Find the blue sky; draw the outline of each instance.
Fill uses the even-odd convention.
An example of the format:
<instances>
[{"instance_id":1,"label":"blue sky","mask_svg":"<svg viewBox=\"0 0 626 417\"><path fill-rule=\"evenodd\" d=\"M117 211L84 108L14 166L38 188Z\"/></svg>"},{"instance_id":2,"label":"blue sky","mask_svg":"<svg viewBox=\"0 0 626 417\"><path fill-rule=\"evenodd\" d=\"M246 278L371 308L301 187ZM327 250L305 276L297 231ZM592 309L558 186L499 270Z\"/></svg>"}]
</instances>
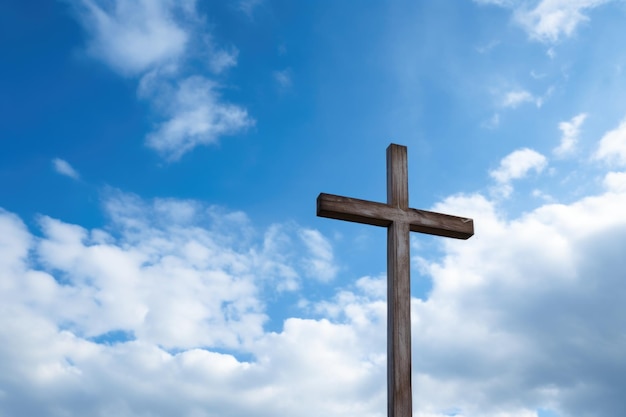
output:
<instances>
[{"instance_id":1,"label":"blue sky","mask_svg":"<svg viewBox=\"0 0 626 417\"><path fill-rule=\"evenodd\" d=\"M8 0L0 4L0 43L4 56L0 80L0 417L30 415L53 416L382 416L386 415L385 230L315 217L315 198L323 192L385 202L385 149L391 142L408 146L410 205L474 218L476 235L467 241L412 235L412 305L414 416L425 417L611 417L625 414L626 289L622 248L626 245L626 78L626 3L620 0L316 1L77 0L24 2Z\"/></svg>"}]
</instances>

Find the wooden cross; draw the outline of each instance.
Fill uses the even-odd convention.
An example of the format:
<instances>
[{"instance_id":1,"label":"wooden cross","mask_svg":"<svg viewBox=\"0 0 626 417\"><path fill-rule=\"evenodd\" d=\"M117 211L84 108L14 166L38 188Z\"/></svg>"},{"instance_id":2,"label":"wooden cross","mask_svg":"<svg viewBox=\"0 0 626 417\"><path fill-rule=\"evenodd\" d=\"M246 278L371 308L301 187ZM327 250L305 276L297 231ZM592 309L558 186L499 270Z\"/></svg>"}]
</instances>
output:
<instances>
[{"instance_id":1,"label":"wooden cross","mask_svg":"<svg viewBox=\"0 0 626 417\"><path fill-rule=\"evenodd\" d=\"M387 259L388 301L387 334L387 359L388 417L412 417L411 360L410 280L410 231L460 239L467 239L473 235L474 231L472 219L409 208L408 199L408 183L407 150L405 146L391 144L387 149L387 204L321 193L317 199L317 215L324 217L384 227L388 228Z\"/></svg>"}]
</instances>

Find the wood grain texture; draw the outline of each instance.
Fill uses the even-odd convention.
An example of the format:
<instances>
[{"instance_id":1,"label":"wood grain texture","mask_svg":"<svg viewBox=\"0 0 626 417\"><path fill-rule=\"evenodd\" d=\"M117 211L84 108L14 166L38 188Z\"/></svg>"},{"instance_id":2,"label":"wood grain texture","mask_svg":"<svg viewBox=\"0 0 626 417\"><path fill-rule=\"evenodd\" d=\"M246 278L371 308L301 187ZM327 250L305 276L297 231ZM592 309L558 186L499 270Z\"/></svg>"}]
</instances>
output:
<instances>
[{"instance_id":1,"label":"wood grain texture","mask_svg":"<svg viewBox=\"0 0 626 417\"><path fill-rule=\"evenodd\" d=\"M387 302L388 313L387 334L388 417L412 417L411 353L410 288L410 231L460 239L467 239L474 234L473 219L409 208L407 150L404 146L392 144L387 149L387 204L322 193L317 197L317 216L384 227L388 227L387 262L388 293Z\"/></svg>"},{"instance_id":2,"label":"wood grain texture","mask_svg":"<svg viewBox=\"0 0 626 417\"><path fill-rule=\"evenodd\" d=\"M408 213L408 176L407 149L403 146L392 144L386 150L387 162L387 205L394 210L394 214L402 217L402 219L394 219L388 228L387 259L387 285L388 289L387 306L388 311L387 334L388 412L389 417L412 417L412 384L411 380L412 366L411 354L410 285L410 221L406 218Z\"/></svg>"},{"instance_id":3,"label":"wood grain texture","mask_svg":"<svg viewBox=\"0 0 626 417\"><path fill-rule=\"evenodd\" d=\"M407 147L394 144L390 144L386 151L387 175L387 204L392 207L403 209L408 209L409 205L408 186L408 172L407 151Z\"/></svg>"},{"instance_id":4,"label":"wood grain texture","mask_svg":"<svg viewBox=\"0 0 626 417\"><path fill-rule=\"evenodd\" d=\"M317 199L317 216L384 227L388 227L394 222L400 222L409 223L411 231L466 240L474 234L473 220L466 218L422 210L409 208L403 209L386 204L329 194L321 193Z\"/></svg>"},{"instance_id":5,"label":"wood grain texture","mask_svg":"<svg viewBox=\"0 0 626 417\"><path fill-rule=\"evenodd\" d=\"M412 417L412 385L411 378L412 364L411 355L410 284L410 252L409 229L407 223L395 222L388 228L387 263L387 308L388 312L387 331L388 417Z\"/></svg>"}]
</instances>

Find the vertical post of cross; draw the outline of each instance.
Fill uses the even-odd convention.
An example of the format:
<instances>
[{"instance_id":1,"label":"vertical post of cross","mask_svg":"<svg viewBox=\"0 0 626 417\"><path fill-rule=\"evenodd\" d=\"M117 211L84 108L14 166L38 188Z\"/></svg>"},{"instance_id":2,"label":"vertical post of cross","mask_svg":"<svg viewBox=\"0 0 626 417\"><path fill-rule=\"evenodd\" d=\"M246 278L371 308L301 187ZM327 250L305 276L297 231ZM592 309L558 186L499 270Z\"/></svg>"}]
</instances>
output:
<instances>
[{"instance_id":1,"label":"vertical post of cross","mask_svg":"<svg viewBox=\"0 0 626 417\"><path fill-rule=\"evenodd\" d=\"M388 291L387 304L388 317L387 328L388 417L410 417L412 413L411 360L410 279L410 236L409 223L405 221L395 221L388 227L387 264L387 287ZM408 181L407 148L403 146L392 144L387 148L387 205L404 210L408 209Z\"/></svg>"}]
</instances>

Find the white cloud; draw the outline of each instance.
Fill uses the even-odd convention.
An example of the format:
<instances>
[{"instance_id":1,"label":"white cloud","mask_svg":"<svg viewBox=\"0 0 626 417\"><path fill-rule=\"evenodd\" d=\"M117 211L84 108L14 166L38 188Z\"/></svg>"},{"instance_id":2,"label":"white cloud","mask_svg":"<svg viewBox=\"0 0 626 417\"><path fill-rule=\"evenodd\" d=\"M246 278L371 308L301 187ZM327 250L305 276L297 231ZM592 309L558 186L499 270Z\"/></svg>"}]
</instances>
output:
<instances>
[{"instance_id":1,"label":"white cloud","mask_svg":"<svg viewBox=\"0 0 626 417\"><path fill-rule=\"evenodd\" d=\"M308 303L312 316L296 315L286 320L279 331L265 331L266 300L275 297L274 288L300 274L308 256L331 260L328 243L317 231L278 224L265 231L254 230L245 214L206 207L197 202L168 199L146 202L134 196L112 192L105 198L110 223L103 229L87 229L42 216L42 235L35 238L17 216L0 210L0 362L0 415L49 415L184 416L219 415L264 417L297 414L305 417L359 415L375 417L386 415L385 278L364 277L342 288L326 300ZM622 249L626 243L625 192L614 186L608 193L585 197L570 204L546 204L509 221L495 203L478 194L449 197L432 209L474 217L477 234L467 241L440 239L442 256L422 262L423 271L433 279L433 289L427 300L412 299L415 415L441 417L454 413L468 417L535 416L537 407L553 409L561 415L611 417L625 413L620 389L626 382L622 325L626 312ZM511 169L506 178L521 178L525 169ZM115 332L126 331L128 340L115 340ZM239 359L224 350L242 355Z\"/></svg>"},{"instance_id":2,"label":"white cloud","mask_svg":"<svg viewBox=\"0 0 626 417\"><path fill-rule=\"evenodd\" d=\"M119 72L126 75L136 75L148 70L181 58L185 52L190 35L189 31L176 22L175 15L189 9L179 7L177 2L166 0L141 0L137 1L121 0L106 2L95 0L81 0L79 9L82 22L91 36L89 51Z\"/></svg>"},{"instance_id":3,"label":"white cloud","mask_svg":"<svg viewBox=\"0 0 626 417\"><path fill-rule=\"evenodd\" d=\"M512 180L520 179L526 177L530 171L534 171L538 173L542 172L547 164L547 159L541 154L531 149L525 148L514 151L502 159L498 168L494 170L490 171L490 176L496 180L499 185L499 190L504 196L508 196L513 191L510 184Z\"/></svg>"},{"instance_id":4,"label":"white cloud","mask_svg":"<svg viewBox=\"0 0 626 417\"><path fill-rule=\"evenodd\" d=\"M44 216L40 221L43 237L33 249L45 271L55 271L55 278L47 272L29 271L30 277L19 285L40 288L36 291L29 290L28 296L41 312L78 336L87 338L100 336L119 330L130 332L140 341L168 348L189 348L201 346L239 348L261 335L266 317L258 294L266 287L291 289L302 274L310 274L308 267L301 269L291 253L284 248L291 246L291 251L314 247L317 251L311 259L324 261L322 272L333 271L332 251L319 233L309 230L270 228L260 241L252 237L248 219L238 213L224 213L216 217L207 209L194 202L175 200L156 200L151 205L129 195L111 193L106 204L113 234L100 230L89 230ZM315 237L315 243L296 244L301 234ZM195 226L208 221L211 229ZM14 227L7 234L13 236L20 230ZM287 246L279 244L280 240L292 242ZM14 256L23 256L23 246ZM17 220L5 215L5 222Z\"/></svg>"},{"instance_id":5,"label":"white cloud","mask_svg":"<svg viewBox=\"0 0 626 417\"><path fill-rule=\"evenodd\" d=\"M288 68L281 71L274 71L273 74L275 80L281 89L287 89L291 88L293 83L292 76L292 72L290 68Z\"/></svg>"},{"instance_id":6,"label":"white cloud","mask_svg":"<svg viewBox=\"0 0 626 417\"><path fill-rule=\"evenodd\" d=\"M516 10L516 19L527 31L532 38L545 42L556 42L563 36L570 37L579 25L590 19L582 12L592 9L608 2L610 0L542 0L535 7L530 10L523 7Z\"/></svg>"},{"instance_id":7,"label":"white cloud","mask_svg":"<svg viewBox=\"0 0 626 417\"><path fill-rule=\"evenodd\" d=\"M481 54L485 54L488 53L498 46L501 42L502 41L497 40L493 40L487 43L476 47L476 51Z\"/></svg>"},{"instance_id":8,"label":"white cloud","mask_svg":"<svg viewBox=\"0 0 626 417\"><path fill-rule=\"evenodd\" d=\"M535 100L534 96L529 92L525 90L514 90L506 93L502 100L502 105L505 107L515 108L524 103L529 102L534 102Z\"/></svg>"},{"instance_id":9,"label":"white cloud","mask_svg":"<svg viewBox=\"0 0 626 417\"><path fill-rule=\"evenodd\" d=\"M553 151L554 154L560 157L564 157L571 154L575 151L577 143L579 139L580 129L587 116L585 112L573 117L569 122L564 121L559 123L559 128L562 133L560 144Z\"/></svg>"},{"instance_id":10,"label":"white cloud","mask_svg":"<svg viewBox=\"0 0 626 417\"><path fill-rule=\"evenodd\" d=\"M483 5L492 5L505 6L509 6L513 4L515 0L474 0L475 3Z\"/></svg>"},{"instance_id":11,"label":"white cloud","mask_svg":"<svg viewBox=\"0 0 626 417\"><path fill-rule=\"evenodd\" d=\"M238 8L249 17L251 17L254 10L258 5L262 3L262 0L239 0Z\"/></svg>"},{"instance_id":12,"label":"white cloud","mask_svg":"<svg viewBox=\"0 0 626 417\"><path fill-rule=\"evenodd\" d=\"M119 0L107 1L81 0L79 8L79 18L91 37L88 48L90 52L120 74L141 77L138 90L139 96L149 100L160 116L164 118L156 130L147 136L145 143L169 160L175 160L195 147L214 143L224 136L238 133L254 123L243 107L229 103L220 97L218 83L189 71L195 67L189 62L199 62L215 74L220 74L237 64L238 50L233 46L221 48L201 26L205 19L197 13L194 0L187 0L180 2L169 0L141 1Z\"/></svg>"},{"instance_id":13,"label":"white cloud","mask_svg":"<svg viewBox=\"0 0 626 417\"><path fill-rule=\"evenodd\" d=\"M3 394L0 409L1 415L105 415L112 413L124 417L140 414L196 416L199 410L217 414L275 416L282 412L337 416L352 412L374 417L374 410L385 406L381 383L384 378L384 356L368 354L372 344L361 344L362 333L374 333L371 321L359 329L322 320L293 318L286 321L280 333L262 332L265 316L261 293L268 290L275 298L274 289L285 279L284 272L297 273L299 260L283 256L289 247L297 251L311 251L313 258L329 261L333 252L318 231L273 225L260 239L251 235L247 218L242 213L216 213L195 202L166 199L147 203L134 196L112 193L108 197L106 207L112 223L105 230L89 230L46 217L41 217L43 236L35 241L17 216L0 211L0 241L2 266L0 316L0 384ZM252 363L215 351L225 348L254 355ZM130 340L106 339L123 330ZM36 257L40 269L31 269Z\"/></svg>"},{"instance_id":14,"label":"white cloud","mask_svg":"<svg viewBox=\"0 0 626 417\"><path fill-rule=\"evenodd\" d=\"M531 70L530 75L533 78L537 80L545 78L546 74L544 73L540 73L534 70Z\"/></svg>"},{"instance_id":15,"label":"white cloud","mask_svg":"<svg viewBox=\"0 0 626 417\"><path fill-rule=\"evenodd\" d=\"M330 244L318 230L304 229L300 233L300 237L309 251L310 255L305 261L306 269L311 277L316 278L322 281L328 281L334 278L338 272L334 260L332 248Z\"/></svg>"},{"instance_id":16,"label":"white cloud","mask_svg":"<svg viewBox=\"0 0 626 417\"><path fill-rule=\"evenodd\" d=\"M626 192L626 172L609 172L604 176L603 184L608 191L618 192L622 193Z\"/></svg>"},{"instance_id":17,"label":"white cloud","mask_svg":"<svg viewBox=\"0 0 626 417\"><path fill-rule=\"evenodd\" d=\"M524 28L531 38L545 43L554 43L560 40L563 36L570 37L581 24L587 22L589 18L585 12L609 2L613 0L541 0L537 1L521 0L474 0L474 3L496 5L512 9L515 21Z\"/></svg>"},{"instance_id":18,"label":"white cloud","mask_svg":"<svg viewBox=\"0 0 626 417\"><path fill-rule=\"evenodd\" d=\"M546 202L553 202L556 200L555 199L552 195L548 194L543 191L539 189L534 189L531 194L533 197L538 198Z\"/></svg>"},{"instance_id":19,"label":"white cloud","mask_svg":"<svg viewBox=\"0 0 626 417\"><path fill-rule=\"evenodd\" d=\"M539 153L533 150L526 148L515 151L503 158L500 163L500 167L496 170L491 172L490 175L499 182L508 182L514 179L517 179L525 177L529 171L533 170L537 172L541 172L548 162L545 157Z\"/></svg>"},{"instance_id":20,"label":"white cloud","mask_svg":"<svg viewBox=\"0 0 626 417\"><path fill-rule=\"evenodd\" d=\"M492 115L492 117L485 121L481 124L482 127L488 129L496 129L500 124L500 117L499 113L496 113Z\"/></svg>"},{"instance_id":21,"label":"white cloud","mask_svg":"<svg viewBox=\"0 0 626 417\"><path fill-rule=\"evenodd\" d=\"M514 108L518 107L522 104L527 103L534 103L539 109L552 94L555 88L549 87L543 96L536 96L528 91L521 89L510 90L503 94L501 101L501 106L515 109Z\"/></svg>"},{"instance_id":22,"label":"white cloud","mask_svg":"<svg viewBox=\"0 0 626 417\"><path fill-rule=\"evenodd\" d=\"M606 133L601 139L598 147L593 156L594 159L616 164L621 165L626 165L626 120L623 120L617 128Z\"/></svg>"},{"instance_id":23,"label":"white cloud","mask_svg":"<svg viewBox=\"0 0 626 417\"><path fill-rule=\"evenodd\" d=\"M226 50L220 49L213 50L209 59L209 65L212 71L217 74L221 73L228 69L237 65L238 50L235 48L231 48L230 50Z\"/></svg>"},{"instance_id":24,"label":"white cloud","mask_svg":"<svg viewBox=\"0 0 626 417\"><path fill-rule=\"evenodd\" d=\"M466 242L443 241L447 255L442 261L430 264L434 287L429 299L418 303L414 315L418 317L416 339L421 341L415 366L421 370L422 389L418 396L423 402L433 398L450 407L457 407L467 416L498 415L495 403L506 404L511 413L522 403L549 405L562 415L601 416L621 415L626 410L618 391L624 380L622 372L626 364L620 353L624 346L623 335L613 329L621 328L626 308L622 302L626 288L621 281L624 262L620 250L626 242L626 219L621 212L626 200L626 193L585 197L569 205L549 204L506 222L492 203L479 196L454 197L437 206L436 210L461 213L475 218L477 234ZM485 372L495 378L484 377Z\"/></svg>"},{"instance_id":25,"label":"white cloud","mask_svg":"<svg viewBox=\"0 0 626 417\"><path fill-rule=\"evenodd\" d=\"M28 232L23 222L15 215L0 208L0 230L3 230L0 234L0 271L4 274L9 274L14 273L19 266L24 262L33 239ZM0 288L10 288L11 282L0 280Z\"/></svg>"},{"instance_id":26,"label":"white cloud","mask_svg":"<svg viewBox=\"0 0 626 417\"><path fill-rule=\"evenodd\" d=\"M211 80L198 76L194 76L179 81L177 85L164 87L159 83L155 89L151 89L145 83L141 90L141 94L152 97L155 102L162 103L161 110L167 118L166 122L161 123L156 130L148 135L147 140L148 146L156 150L170 160L176 160L185 153L199 145L205 145L215 143L221 136L236 134L255 124L245 109L239 106L222 101L217 90L218 86Z\"/></svg>"},{"instance_id":27,"label":"white cloud","mask_svg":"<svg viewBox=\"0 0 626 417\"><path fill-rule=\"evenodd\" d=\"M52 159L52 164L55 171L60 174L67 176L74 179L79 179L80 177L79 173L65 160L58 158Z\"/></svg>"},{"instance_id":28,"label":"white cloud","mask_svg":"<svg viewBox=\"0 0 626 417\"><path fill-rule=\"evenodd\" d=\"M237 61L239 54L239 50L234 46L232 45L221 47L209 33L200 38L201 40L198 55L199 61L206 61L211 72L215 74L220 74L237 65Z\"/></svg>"},{"instance_id":29,"label":"white cloud","mask_svg":"<svg viewBox=\"0 0 626 417\"><path fill-rule=\"evenodd\" d=\"M551 96L554 90L554 87L549 87L545 93L541 96L536 96L526 90L521 89L517 89L506 92L503 96L501 100L501 106L508 108L516 108L525 103L534 103L537 108L541 108L546 100Z\"/></svg>"}]
</instances>

